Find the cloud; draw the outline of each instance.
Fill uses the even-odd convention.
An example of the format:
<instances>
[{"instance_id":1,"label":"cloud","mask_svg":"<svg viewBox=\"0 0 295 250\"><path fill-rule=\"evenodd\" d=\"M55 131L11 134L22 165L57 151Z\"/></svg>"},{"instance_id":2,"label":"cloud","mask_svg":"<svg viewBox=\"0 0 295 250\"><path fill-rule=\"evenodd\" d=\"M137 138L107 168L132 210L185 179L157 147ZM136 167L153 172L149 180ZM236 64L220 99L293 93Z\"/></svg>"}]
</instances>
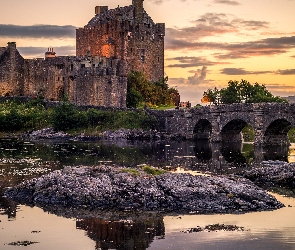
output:
<instances>
[{"instance_id":1,"label":"cloud","mask_svg":"<svg viewBox=\"0 0 295 250\"><path fill-rule=\"evenodd\" d=\"M166 49L172 49L177 46L186 41L192 43L198 42L203 38L207 37L233 33L239 33L244 30L251 30L249 31L258 30L264 30L269 28L269 22L250 20L245 20L236 17L232 15L228 15L221 13L206 13L199 18L190 22L194 25L187 27L180 28L174 27L166 28L166 36L167 44Z\"/></svg>"},{"instance_id":2,"label":"cloud","mask_svg":"<svg viewBox=\"0 0 295 250\"><path fill-rule=\"evenodd\" d=\"M245 20L231 15L227 15L219 13L207 13L199 18L191 22L193 25L181 28L176 27L168 28L166 29L165 48L167 50L183 50L187 51L208 50L215 50L223 51L214 54L215 58L220 60L246 58L256 56L268 56L286 53L295 47L295 37L293 34L290 36L280 34L280 36L261 39L243 42L215 42L205 41L204 38L209 37L217 37L221 35L234 34L237 36L248 30L248 31L261 32L270 29L269 22L250 20ZM272 37L280 33L276 34L272 33Z\"/></svg>"},{"instance_id":3,"label":"cloud","mask_svg":"<svg viewBox=\"0 0 295 250\"><path fill-rule=\"evenodd\" d=\"M159 5L163 3L165 1L163 0L152 0L151 2L157 5Z\"/></svg>"},{"instance_id":4,"label":"cloud","mask_svg":"<svg viewBox=\"0 0 295 250\"><path fill-rule=\"evenodd\" d=\"M157 5L159 5L163 3L165 2L163 1L169 2L167 1L171 1L169 0L151 0L151 2ZM189 0L179 0L182 2L186 2ZM197 0L193 0L195 1Z\"/></svg>"},{"instance_id":5,"label":"cloud","mask_svg":"<svg viewBox=\"0 0 295 250\"><path fill-rule=\"evenodd\" d=\"M278 70L274 73L276 74L283 75L295 75L295 69L287 69L285 70Z\"/></svg>"},{"instance_id":6,"label":"cloud","mask_svg":"<svg viewBox=\"0 0 295 250\"><path fill-rule=\"evenodd\" d=\"M219 59L232 59L245 58L255 56L266 56L286 53L290 50L295 48L295 36L291 36L289 37L268 38L255 41L236 43L198 42L187 41L174 39L175 40L167 39L166 49L175 50L220 50L227 51L224 53L215 53L214 56Z\"/></svg>"},{"instance_id":7,"label":"cloud","mask_svg":"<svg viewBox=\"0 0 295 250\"><path fill-rule=\"evenodd\" d=\"M274 73L271 71L249 71L242 68L225 68L220 71L222 73L220 74L231 75L246 75L257 74L255 75L261 74L265 74Z\"/></svg>"},{"instance_id":8,"label":"cloud","mask_svg":"<svg viewBox=\"0 0 295 250\"><path fill-rule=\"evenodd\" d=\"M17 47L18 50L21 55L25 57L38 57L43 58L45 54L45 52L49 49L46 47ZM57 56L66 56L68 55L73 56L76 54L76 50L75 46L61 46L59 47L54 47L54 51L55 51Z\"/></svg>"},{"instance_id":9,"label":"cloud","mask_svg":"<svg viewBox=\"0 0 295 250\"><path fill-rule=\"evenodd\" d=\"M71 25L60 26L56 25L38 25L26 26L7 24L0 24L0 31L1 37L22 38L26 37L33 38L75 38L75 35L76 27L75 27Z\"/></svg>"},{"instance_id":10,"label":"cloud","mask_svg":"<svg viewBox=\"0 0 295 250\"><path fill-rule=\"evenodd\" d=\"M201 69L193 70L189 72L194 74L193 76L189 76L187 79L183 78L169 78L169 82L172 82L172 84L176 84L176 82L178 86L191 85L198 85L202 84L206 85L210 80L207 80L206 78L208 70L206 66L203 66Z\"/></svg>"},{"instance_id":11,"label":"cloud","mask_svg":"<svg viewBox=\"0 0 295 250\"><path fill-rule=\"evenodd\" d=\"M197 85L204 82L207 75L207 67L205 66L203 66L202 69L200 69L196 70L194 76L188 77L187 82L188 84L193 85Z\"/></svg>"},{"instance_id":12,"label":"cloud","mask_svg":"<svg viewBox=\"0 0 295 250\"><path fill-rule=\"evenodd\" d=\"M256 74L254 75L265 74L270 74L287 75L295 75L295 69L291 69L272 71L250 71L246 70L243 68L225 68L220 71L221 74L230 75L249 75Z\"/></svg>"},{"instance_id":13,"label":"cloud","mask_svg":"<svg viewBox=\"0 0 295 250\"><path fill-rule=\"evenodd\" d=\"M255 56L260 56L282 54L287 52L291 49L295 48L295 36L288 37L268 38L260 40L236 44L221 44L221 47L226 50L228 50L228 53L222 54L215 54L215 57L222 59L232 59L245 58Z\"/></svg>"},{"instance_id":14,"label":"cloud","mask_svg":"<svg viewBox=\"0 0 295 250\"><path fill-rule=\"evenodd\" d=\"M199 57L176 57L172 58L167 58L166 61L178 61L179 63L174 64L170 64L166 67L175 67L186 68L193 67L206 66L210 66L218 64L220 64L220 62L213 62L209 61L205 58Z\"/></svg>"},{"instance_id":15,"label":"cloud","mask_svg":"<svg viewBox=\"0 0 295 250\"><path fill-rule=\"evenodd\" d=\"M239 5L241 4L237 1L231 0L214 0L214 3L230 5L236 5L234 6Z\"/></svg>"}]
</instances>

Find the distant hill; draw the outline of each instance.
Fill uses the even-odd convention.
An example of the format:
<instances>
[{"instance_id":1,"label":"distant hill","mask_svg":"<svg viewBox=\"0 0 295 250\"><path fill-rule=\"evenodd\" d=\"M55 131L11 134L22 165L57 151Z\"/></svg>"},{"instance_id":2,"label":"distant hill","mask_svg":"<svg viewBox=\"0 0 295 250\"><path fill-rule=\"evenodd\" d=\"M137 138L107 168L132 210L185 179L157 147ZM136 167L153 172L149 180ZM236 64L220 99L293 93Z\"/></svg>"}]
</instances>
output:
<instances>
[{"instance_id":1,"label":"distant hill","mask_svg":"<svg viewBox=\"0 0 295 250\"><path fill-rule=\"evenodd\" d=\"M289 103L295 103L295 96L289 96L287 97L282 97L285 99L289 101Z\"/></svg>"}]
</instances>

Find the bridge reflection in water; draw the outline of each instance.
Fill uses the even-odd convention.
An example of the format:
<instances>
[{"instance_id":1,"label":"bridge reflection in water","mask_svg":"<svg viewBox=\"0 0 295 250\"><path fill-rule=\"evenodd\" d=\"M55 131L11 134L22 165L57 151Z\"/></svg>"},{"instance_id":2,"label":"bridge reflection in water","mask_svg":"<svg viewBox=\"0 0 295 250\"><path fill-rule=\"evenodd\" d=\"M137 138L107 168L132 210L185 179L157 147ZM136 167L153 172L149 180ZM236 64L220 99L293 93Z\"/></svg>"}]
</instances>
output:
<instances>
[{"instance_id":1,"label":"bridge reflection in water","mask_svg":"<svg viewBox=\"0 0 295 250\"><path fill-rule=\"evenodd\" d=\"M291 160L292 156L292 152L290 150L290 146L286 145L275 145L271 146L267 145L263 146L255 146L250 143L233 142L211 143L209 141L203 140L204 141L184 142L171 142L170 145L166 145L164 150L165 154L162 164L162 168L164 164L165 164L174 168L180 166L187 170L192 170L204 172L208 172L220 174L237 173L258 164L263 161L272 160L278 160L287 162Z\"/></svg>"}]
</instances>

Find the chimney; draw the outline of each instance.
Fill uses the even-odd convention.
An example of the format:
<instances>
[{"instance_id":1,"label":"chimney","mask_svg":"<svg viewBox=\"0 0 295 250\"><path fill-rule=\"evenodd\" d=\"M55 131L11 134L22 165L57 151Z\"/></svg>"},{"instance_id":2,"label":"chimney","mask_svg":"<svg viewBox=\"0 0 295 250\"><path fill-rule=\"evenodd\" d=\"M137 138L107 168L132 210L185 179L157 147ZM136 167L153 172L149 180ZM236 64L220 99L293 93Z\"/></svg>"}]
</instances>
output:
<instances>
[{"instance_id":1,"label":"chimney","mask_svg":"<svg viewBox=\"0 0 295 250\"><path fill-rule=\"evenodd\" d=\"M95 9L95 15L98 15L104 13L108 11L108 6L96 6Z\"/></svg>"}]
</instances>

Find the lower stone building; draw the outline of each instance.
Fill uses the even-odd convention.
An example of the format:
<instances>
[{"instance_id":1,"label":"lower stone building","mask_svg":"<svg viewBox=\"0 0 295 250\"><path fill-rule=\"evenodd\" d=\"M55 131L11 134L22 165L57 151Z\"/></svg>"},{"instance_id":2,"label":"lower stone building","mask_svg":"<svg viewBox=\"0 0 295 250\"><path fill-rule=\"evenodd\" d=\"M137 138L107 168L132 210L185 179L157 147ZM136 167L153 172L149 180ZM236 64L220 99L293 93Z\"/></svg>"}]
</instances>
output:
<instances>
[{"instance_id":1,"label":"lower stone building","mask_svg":"<svg viewBox=\"0 0 295 250\"><path fill-rule=\"evenodd\" d=\"M29 59L24 59L18 51L14 42L9 42L7 47L0 48L0 96L29 96L34 97L41 96L48 100L58 101L66 97L75 105L87 105L113 107L126 107L127 77L120 72L122 68L120 59L109 58L96 56L92 57L91 55L84 57L62 56L56 57L55 52L50 48L45 54L45 58Z\"/></svg>"}]
</instances>

